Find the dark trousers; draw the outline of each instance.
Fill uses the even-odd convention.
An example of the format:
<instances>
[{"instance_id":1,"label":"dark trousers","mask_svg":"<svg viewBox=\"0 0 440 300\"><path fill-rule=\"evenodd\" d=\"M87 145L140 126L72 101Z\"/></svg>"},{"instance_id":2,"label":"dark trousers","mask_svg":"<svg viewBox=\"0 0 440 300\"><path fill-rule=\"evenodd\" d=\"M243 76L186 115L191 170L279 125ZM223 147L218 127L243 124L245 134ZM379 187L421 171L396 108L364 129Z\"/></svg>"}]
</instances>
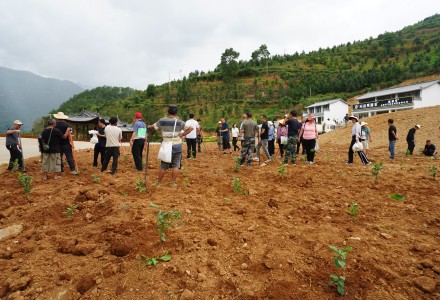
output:
<instances>
[{"instance_id":1,"label":"dark trousers","mask_svg":"<svg viewBox=\"0 0 440 300\"><path fill-rule=\"evenodd\" d=\"M186 138L187 150L187 158L191 158L191 155L194 158L196 158L196 151L197 139L193 138L195 139L190 138Z\"/></svg>"},{"instance_id":2,"label":"dark trousers","mask_svg":"<svg viewBox=\"0 0 440 300\"><path fill-rule=\"evenodd\" d=\"M302 147L302 154L306 154L306 152L304 144L304 140L301 138L300 138L297 143L296 154L299 155L300 149L301 145Z\"/></svg>"},{"instance_id":3,"label":"dark trousers","mask_svg":"<svg viewBox=\"0 0 440 300\"><path fill-rule=\"evenodd\" d=\"M411 156L413 153L414 147L415 149L415 144L414 140L407 140L408 147L408 151Z\"/></svg>"},{"instance_id":4,"label":"dark trousers","mask_svg":"<svg viewBox=\"0 0 440 300\"><path fill-rule=\"evenodd\" d=\"M353 146L356 142L356 137L354 136L353 135L349 150L348 155L348 163L353 163L354 155ZM358 151L358 154L360 158L362 163L364 164L368 164L369 162L369 161L366 156L364 152L362 151Z\"/></svg>"},{"instance_id":5,"label":"dark trousers","mask_svg":"<svg viewBox=\"0 0 440 300\"><path fill-rule=\"evenodd\" d=\"M101 155L101 160L100 158L101 166L102 166L104 161L105 155L105 146L100 146L99 144L95 144L94 151L93 166L96 167L98 166L98 156Z\"/></svg>"},{"instance_id":6,"label":"dark trousers","mask_svg":"<svg viewBox=\"0 0 440 300\"><path fill-rule=\"evenodd\" d=\"M240 150L240 147L238 147L237 142L238 142L238 138L237 137L233 137L233 141L232 142L234 149L234 151L237 151L237 149Z\"/></svg>"},{"instance_id":7,"label":"dark trousers","mask_svg":"<svg viewBox=\"0 0 440 300\"><path fill-rule=\"evenodd\" d=\"M281 139L277 139L277 142L279 146L280 155L282 158L284 154L284 150L285 146L284 144L281 144Z\"/></svg>"},{"instance_id":8,"label":"dark trousers","mask_svg":"<svg viewBox=\"0 0 440 300\"><path fill-rule=\"evenodd\" d=\"M105 158L103 164L101 168L101 172L104 172L107 168L111 157L112 158L113 158L111 173L113 174L116 172L118 164L118 159L120 154L119 147L106 147L105 154Z\"/></svg>"},{"instance_id":9,"label":"dark trousers","mask_svg":"<svg viewBox=\"0 0 440 300\"><path fill-rule=\"evenodd\" d=\"M308 140L303 139L303 147L305 150L307 157L307 161L312 162L314 161L315 151L314 149L316 144L316 139Z\"/></svg>"},{"instance_id":10,"label":"dark trousers","mask_svg":"<svg viewBox=\"0 0 440 300\"><path fill-rule=\"evenodd\" d=\"M143 151L145 144L145 139L141 138L143 139L134 139L132 149L132 154L135 164L135 168L140 171L143 170L143 166L142 161L143 157Z\"/></svg>"},{"instance_id":11,"label":"dark trousers","mask_svg":"<svg viewBox=\"0 0 440 300\"><path fill-rule=\"evenodd\" d=\"M6 145L6 148L9 150L10 154L10 158L9 163L8 170L12 170L13 168L14 163L17 159L18 163L18 167L23 171L24 170L23 157L22 152L19 150L18 145L14 144L12 145Z\"/></svg>"},{"instance_id":12,"label":"dark trousers","mask_svg":"<svg viewBox=\"0 0 440 300\"><path fill-rule=\"evenodd\" d=\"M224 137L222 138L223 150L231 149L231 144L230 146L229 138Z\"/></svg>"},{"instance_id":13,"label":"dark trousers","mask_svg":"<svg viewBox=\"0 0 440 300\"><path fill-rule=\"evenodd\" d=\"M268 149L270 156L274 156L275 150L275 140L273 139L271 140L269 140L268 143Z\"/></svg>"},{"instance_id":14,"label":"dark trousers","mask_svg":"<svg viewBox=\"0 0 440 300\"><path fill-rule=\"evenodd\" d=\"M197 135L197 141L198 151L200 154L201 150L201 144L203 143L203 139L202 135L198 134L200 135Z\"/></svg>"},{"instance_id":15,"label":"dark trousers","mask_svg":"<svg viewBox=\"0 0 440 300\"><path fill-rule=\"evenodd\" d=\"M73 157L72 148L70 144L62 144L60 146L61 167L61 171L64 172L64 168L63 155L67 156L66 157L67 162L71 171L75 171L75 165Z\"/></svg>"}]
</instances>

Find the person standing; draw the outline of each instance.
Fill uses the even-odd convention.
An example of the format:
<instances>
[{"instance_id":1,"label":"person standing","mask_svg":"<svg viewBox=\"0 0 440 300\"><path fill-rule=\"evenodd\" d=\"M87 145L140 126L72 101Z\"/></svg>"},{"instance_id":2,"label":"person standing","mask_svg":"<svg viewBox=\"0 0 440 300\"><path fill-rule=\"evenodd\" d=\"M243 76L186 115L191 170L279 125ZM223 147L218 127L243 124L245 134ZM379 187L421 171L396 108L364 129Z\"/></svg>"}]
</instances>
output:
<instances>
[{"instance_id":1,"label":"person standing","mask_svg":"<svg viewBox=\"0 0 440 300\"><path fill-rule=\"evenodd\" d=\"M257 156L259 161L261 162L260 155L260 149L263 148L263 151L267 159L261 166L265 166L267 163L271 162L271 158L268 150L268 146L269 126L267 121L267 117L265 115L261 115L260 119L262 123L261 127L261 131L258 145L257 146Z\"/></svg>"},{"instance_id":2,"label":"person standing","mask_svg":"<svg viewBox=\"0 0 440 300\"><path fill-rule=\"evenodd\" d=\"M203 135L201 123L201 119L197 119L198 126L196 130L197 136L197 140L198 152L201 153L201 145L203 142Z\"/></svg>"},{"instance_id":3,"label":"person standing","mask_svg":"<svg viewBox=\"0 0 440 300\"><path fill-rule=\"evenodd\" d=\"M369 142L372 142L371 133L370 129L367 125L369 124L365 122L362 122L360 123L361 127L361 137L360 139L362 143L365 155L368 156Z\"/></svg>"},{"instance_id":4,"label":"person standing","mask_svg":"<svg viewBox=\"0 0 440 300\"><path fill-rule=\"evenodd\" d=\"M25 172L25 169L23 159L22 148L20 136L21 132L21 126L24 124L19 120L15 120L13 124L12 128L8 128L6 135L6 147L10 153L10 157L9 164L7 170L12 170L14 166L15 161L17 161L19 169L23 172Z\"/></svg>"},{"instance_id":5,"label":"person standing","mask_svg":"<svg viewBox=\"0 0 440 300\"><path fill-rule=\"evenodd\" d=\"M407 135L406 140L408 145L407 154L412 155L415 147L415 134L418 129L420 129L421 126L417 124L412 128L409 131Z\"/></svg>"},{"instance_id":6,"label":"person standing","mask_svg":"<svg viewBox=\"0 0 440 300\"><path fill-rule=\"evenodd\" d=\"M252 166L252 159L254 151L255 145L255 137L258 136L259 130L257 123L252 119L252 113L246 113L246 119L242 122L241 127L241 133L244 139L239 159L240 166L242 166L246 160L247 155L247 166Z\"/></svg>"},{"instance_id":7,"label":"person standing","mask_svg":"<svg viewBox=\"0 0 440 300\"><path fill-rule=\"evenodd\" d=\"M300 136L302 136L303 142L303 146L306 152L307 159L307 163L310 165L314 164L315 149L317 138L318 140L318 133L317 126L315 122L314 116L313 114L309 114L307 119L301 129Z\"/></svg>"},{"instance_id":8,"label":"person standing","mask_svg":"<svg viewBox=\"0 0 440 300\"><path fill-rule=\"evenodd\" d=\"M239 148L237 144L239 135L239 129L236 124L235 122L232 126L231 130L232 136L232 140L234 152L238 150L239 152L240 150L240 146Z\"/></svg>"},{"instance_id":9,"label":"person standing","mask_svg":"<svg viewBox=\"0 0 440 300\"><path fill-rule=\"evenodd\" d=\"M281 140L287 138L288 133L284 118L279 121L279 123L277 131L277 142L279 146L280 153L280 157L283 158L284 154L284 149L287 144L283 144L284 141Z\"/></svg>"},{"instance_id":10,"label":"person standing","mask_svg":"<svg viewBox=\"0 0 440 300\"><path fill-rule=\"evenodd\" d=\"M244 135L242 133L242 126L243 122L247 119L247 115L245 114L243 114L242 117L242 123L241 121L239 129L240 139L241 147L243 147L244 139Z\"/></svg>"},{"instance_id":11,"label":"person standing","mask_svg":"<svg viewBox=\"0 0 440 300\"><path fill-rule=\"evenodd\" d=\"M185 126L187 128L191 127L193 129L186 135L187 153L187 159L190 159L192 154L193 159L196 159L196 154L197 134L197 129L199 125L197 121L195 120L194 119L194 114L190 113L189 117L190 119L186 121Z\"/></svg>"},{"instance_id":12,"label":"person standing","mask_svg":"<svg viewBox=\"0 0 440 300\"><path fill-rule=\"evenodd\" d=\"M223 117L221 120L222 125L221 128L223 147L223 154L226 154L226 152L229 148L230 154L232 154L230 142L230 133L229 126L225 119Z\"/></svg>"},{"instance_id":13,"label":"person standing","mask_svg":"<svg viewBox=\"0 0 440 300\"><path fill-rule=\"evenodd\" d=\"M288 164L290 158L291 164L296 164L297 148L299 132L302 127L301 123L296 119L297 113L294 109L289 114L288 118L285 122L287 129L287 138L286 151L283 162L284 164Z\"/></svg>"},{"instance_id":14,"label":"person standing","mask_svg":"<svg viewBox=\"0 0 440 300\"><path fill-rule=\"evenodd\" d=\"M223 150L223 142L221 129L222 127L222 122L220 121L219 120L218 125L216 129L217 143L217 144L219 151L222 152Z\"/></svg>"},{"instance_id":15,"label":"person standing","mask_svg":"<svg viewBox=\"0 0 440 300\"><path fill-rule=\"evenodd\" d=\"M57 113L52 116L56 119L56 128L60 130L64 136L68 131L67 135L68 139L60 139L60 146L61 168L61 172L64 172L64 167L63 156L65 155L68 164L72 174L77 175L78 173L76 169L72 151L72 146L69 141L71 134L69 126L66 121L69 117L62 112Z\"/></svg>"},{"instance_id":16,"label":"person standing","mask_svg":"<svg viewBox=\"0 0 440 300\"><path fill-rule=\"evenodd\" d=\"M135 120L133 127L133 132L130 141L131 150L135 165L136 170L141 171L143 170L143 151L146 146L145 141L147 137L147 131L145 123L142 119L142 115L140 112L136 112L134 116Z\"/></svg>"},{"instance_id":17,"label":"person standing","mask_svg":"<svg viewBox=\"0 0 440 300\"><path fill-rule=\"evenodd\" d=\"M274 123L271 121L268 122L269 127L268 138L268 148L269 154L271 157L274 156L275 152L275 130Z\"/></svg>"},{"instance_id":18,"label":"person standing","mask_svg":"<svg viewBox=\"0 0 440 300\"><path fill-rule=\"evenodd\" d=\"M349 117L347 112L346 115L345 114L344 119L345 127L349 126L348 125Z\"/></svg>"},{"instance_id":19,"label":"person standing","mask_svg":"<svg viewBox=\"0 0 440 300\"><path fill-rule=\"evenodd\" d=\"M104 172L107 168L111 158L113 159L112 168L108 172L113 175L116 173L118 165L118 160L120 153L120 148L122 137L122 131L117 125L118 119L115 117L111 117L109 120L110 125L105 127L106 144L105 157L103 164L101 168L101 172Z\"/></svg>"},{"instance_id":20,"label":"person standing","mask_svg":"<svg viewBox=\"0 0 440 300\"><path fill-rule=\"evenodd\" d=\"M390 159L395 159L395 144L398 139L399 139L397 135L397 130L395 126L392 124L394 124L394 120L392 119L388 119L388 124L389 128L388 131L389 145Z\"/></svg>"},{"instance_id":21,"label":"person standing","mask_svg":"<svg viewBox=\"0 0 440 300\"><path fill-rule=\"evenodd\" d=\"M348 160L345 164L352 165L353 163L354 155L353 146L355 143L360 141L361 131L361 126L358 122L358 118L357 117L352 115L349 118L352 122L353 123L351 135L351 143L349 149L348 156ZM357 151L362 163L366 165L372 164L371 163L367 158L364 152L362 151Z\"/></svg>"},{"instance_id":22,"label":"person standing","mask_svg":"<svg viewBox=\"0 0 440 300\"><path fill-rule=\"evenodd\" d=\"M299 155L300 149L302 146L302 155L304 155L306 153L302 137L303 136L299 135L298 138L297 146L296 155ZM302 116L301 119L301 128L303 127L307 120L308 119L304 116Z\"/></svg>"},{"instance_id":23,"label":"person standing","mask_svg":"<svg viewBox=\"0 0 440 300\"><path fill-rule=\"evenodd\" d=\"M182 137L186 136L190 132L195 128L190 127L190 126L185 129L186 125L182 120L179 120L177 116L178 108L175 104L168 107L168 115L160 119L155 123L153 125L149 125L148 128L161 131L164 142L171 142L172 146L171 163L161 161L160 165L160 169L158 174L158 178L157 185L160 185L165 174L167 169L172 169L172 177L171 181L170 186L175 187L177 186L176 182L179 168L181 163L182 155ZM185 130L182 132L180 131Z\"/></svg>"},{"instance_id":24,"label":"person standing","mask_svg":"<svg viewBox=\"0 0 440 300\"><path fill-rule=\"evenodd\" d=\"M100 154L101 158L101 165L102 167L104 161L105 155L106 144L105 129L106 125L105 120L101 118L98 122L98 132L96 135L98 139L98 143L94 145L94 152L93 167L98 167L98 157Z\"/></svg>"},{"instance_id":25,"label":"person standing","mask_svg":"<svg viewBox=\"0 0 440 300\"><path fill-rule=\"evenodd\" d=\"M55 127L57 122L51 118L48 122L48 127L42 131L41 136L41 144L43 145L41 150L42 154L42 171L44 174L43 180L48 180L48 173L54 173L53 179L58 179L62 177L58 175L61 173L60 141L66 138L68 134L67 132L63 135L61 131Z\"/></svg>"}]
</instances>

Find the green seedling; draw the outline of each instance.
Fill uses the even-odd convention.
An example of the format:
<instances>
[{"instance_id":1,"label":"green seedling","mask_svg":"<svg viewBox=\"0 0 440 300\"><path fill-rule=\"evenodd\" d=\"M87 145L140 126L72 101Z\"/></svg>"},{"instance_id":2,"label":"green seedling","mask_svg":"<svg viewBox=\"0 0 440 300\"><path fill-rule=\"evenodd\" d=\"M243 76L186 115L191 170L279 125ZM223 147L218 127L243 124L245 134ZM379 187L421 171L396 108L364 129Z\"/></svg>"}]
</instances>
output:
<instances>
[{"instance_id":1,"label":"green seedling","mask_svg":"<svg viewBox=\"0 0 440 300\"><path fill-rule=\"evenodd\" d=\"M127 154L123 156L123 161L126 162L128 161L129 157Z\"/></svg>"},{"instance_id":2,"label":"green seedling","mask_svg":"<svg viewBox=\"0 0 440 300\"><path fill-rule=\"evenodd\" d=\"M223 200L227 201L231 201L233 199L226 197L224 197Z\"/></svg>"},{"instance_id":3,"label":"green seedling","mask_svg":"<svg viewBox=\"0 0 440 300\"><path fill-rule=\"evenodd\" d=\"M373 177L374 175L376 182L379 176L380 171L383 169L383 162L380 162L373 164L373 166L371 170L372 172Z\"/></svg>"},{"instance_id":4,"label":"green seedling","mask_svg":"<svg viewBox=\"0 0 440 300\"><path fill-rule=\"evenodd\" d=\"M69 220L73 218L76 213L76 210L78 206L75 204L71 204L71 205L67 207L65 211L62 213L66 216L67 220L68 218Z\"/></svg>"},{"instance_id":5,"label":"green seedling","mask_svg":"<svg viewBox=\"0 0 440 300\"><path fill-rule=\"evenodd\" d=\"M100 183L100 178L95 174L93 174L93 182L96 183Z\"/></svg>"},{"instance_id":6,"label":"green seedling","mask_svg":"<svg viewBox=\"0 0 440 300\"><path fill-rule=\"evenodd\" d=\"M232 186L234 190L235 193L238 194L241 192L242 192L243 188L243 184L241 182L239 177L235 176L233 176L233 181Z\"/></svg>"},{"instance_id":7,"label":"green seedling","mask_svg":"<svg viewBox=\"0 0 440 300\"><path fill-rule=\"evenodd\" d=\"M120 192L120 193L122 196L127 197L128 195L128 193L126 192L122 192L124 191Z\"/></svg>"},{"instance_id":8,"label":"green seedling","mask_svg":"<svg viewBox=\"0 0 440 300\"><path fill-rule=\"evenodd\" d=\"M338 269L345 269L346 265L346 260L348 252L352 250L352 247L349 246L342 249L340 249L334 246L329 246L330 249L338 255L334 259L334 264L337 270ZM330 277L332 280L330 284L335 286L337 290L337 292L341 295L345 295L345 288L344 290L346 277L344 276L339 276L336 274L331 274Z\"/></svg>"},{"instance_id":9,"label":"green seedling","mask_svg":"<svg viewBox=\"0 0 440 300\"><path fill-rule=\"evenodd\" d=\"M403 201L405 200L405 196L395 193L393 194L391 194L390 197L395 200L399 201Z\"/></svg>"},{"instance_id":10,"label":"green seedling","mask_svg":"<svg viewBox=\"0 0 440 300\"><path fill-rule=\"evenodd\" d=\"M14 160L12 167L12 172L15 174L17 174L19 167L18 159Z\"/></svg>"},{"instance_id":11,"label":"green seedling","mask_svg":"<svg viewBox=\"0 0 440 300\"><path fill-rule=\"evenodd\" d=\"M32 188L31 184L32 180L32 177L26 174L19 173L18 176L18 181L21 187L22 185L24 193L24 194L26 198L28 198L30 193L31 193Z\"/></svg>"},{"instance_id":12,"label":"green seedling","mask_svg":"<svg viewBox=\"0 0 440 300\"><path fill-rule=\"evenodd\" d=\"M437 167L433 165L433 167L432 165L429 169L429 172L433 177L435 181L436 177L436 176L438 172L438 168Z\"/></svg>"},{"instance_id":13,"label":"green seedling","mask_svg":"<svg viewBox=\"0 0 440 300\"><path fill-rule=\"evenodd\" d=\"M236 157L234 161L235 161L233 171L235 172L239 172L239 171L241 167L241 161L240 157Z\"/></svg>"},{"instance_id":14,"label":"green seedling","mask_svg":"<svg viewBox=\"0 0 440 300\"><path fill-rule=\"evenodd\" d=\"M148 257L142 254L140 260L138 260L138 265L139 269L142 269L149 266L156 266L160 261L167 262L171 260L172 258L171 253L170 255L168 251L162 256L154 257Z\"/></svg>"},{"instance_id":15,"label":"green seedling","mask_svg":"<svg viewBox=\"0 0 440 300\"><path fill-rule=\"evenodd\" d=\"M411 156L411 154L409 150L408 149L405 153L406 158L407 157Z\"/></svg>"},{"instance_id":16,"label":"green seedling","mask_svg":"<svg viewBox=\"0 0 440 300\"><path fill-rule=\"evenodd\" d=\"M162 211L159 207L159 206L153 203L152 202L149 206L154 208L158 208L157 219L158 230L156 231L159 233L161 242L165 242L166 240L166 231L167 231L169 227L176 226L178 225L175 220L181 218L181 214L177 211Z\"/></svg>"},{"instance_id":17,"label":"green seedling","mask_svg":"<svg viewBox=\"0 0 440 300\"><path fill-rule=\"evenodd\" d=\"M356 217L356 213L360 210L360 206L356 202L352 202L348 209L348 213L351 217L355 219Z\"/></svg>"},{"instance_id":18,"label":"green seedling","mask_svg":"<svg viewBox=\"0 0 440 300\"><path fill-rule=\"evenodd\" d=\"M330 277L332 280L330 283L330 285L334 285L336 288L338 293L343 296L344 294L345 296L345 281L346 277L342 276L339 276L335 274L331 274Z\"/></svg>"},{"instance_id":19,"label":"green seedling","mask_svg":"<svg viewBox=\"0 0 440 300\"><path fill-rule=\"evenodd\" d=\"M305 162L307 160L307 156L308 155L304 154L301 156L301 160Z\"/></svg>"},{"instance_id":20,"label":"green seedling","mask_svg":"<svg viewBox=\"0 0 440 300\"><path fill-rule=\"evenodd\" d=\"M145 183L143 179L136 179L135 183L136 185L136 189L141 193L145 193L147 190Z\"/></svg>"},{"instance_id":21,"label":"green seedling","mask_svg":"<svg viewBox=\"0 0 440 300\"><path fill-rule=\"evenodd\" d=\"M277 171L282 181L284 179L287 173L287 167L284 163L280 163L279 167L278 167Z\"/></svg>"}]
</instances>

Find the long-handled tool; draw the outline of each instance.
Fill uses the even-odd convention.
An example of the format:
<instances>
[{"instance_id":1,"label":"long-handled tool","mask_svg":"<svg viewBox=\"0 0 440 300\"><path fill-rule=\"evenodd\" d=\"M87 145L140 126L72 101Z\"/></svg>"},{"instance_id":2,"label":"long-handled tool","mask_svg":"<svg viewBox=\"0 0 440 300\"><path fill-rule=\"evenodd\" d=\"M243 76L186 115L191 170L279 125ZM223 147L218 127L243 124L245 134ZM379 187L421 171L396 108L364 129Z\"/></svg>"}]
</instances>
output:
<instances>
[{"instance_id":1,"label":"long-handled tool","mask_svg":"<svg viewBox=\"0 0 440 300\"><path fill-rule=\"evenodd\" d=\"M22 157L21 159L22 161L23 168L22 172L23 170L25 173L26 169L24 157L24 154L22 141L21 139L21 135L20 132L18 137L19 139L20 149L19 149L21 153Z\"/></svg>"},{"instance_id":2,"label":"long-handled tool","mask_svg":"<svg viewBox=\"0 0 440 300\"><path fill-rule=\"evenodd\" d=\"M147 180L148 164L149 155L150 143L150 136L148 133L146 137L147 141L147 145L146 158L145 164L144 181L145 185L147 184Z\"/></svg>"},{"instance_id":3,"label":"long-handled tool","mask_svg":"<svg viewBox=\"0 0 440 300\"><path fill-rule=\"evenodd\" d=\"M75 171L78 172L78 168L76 156L74 143L71 132L67 135L69 136L69 141L71 145L72 149L72 154L74 162L75 167ZM69 130L70 130L70 128L66 129Z\"/></svg>"}]
</instances>

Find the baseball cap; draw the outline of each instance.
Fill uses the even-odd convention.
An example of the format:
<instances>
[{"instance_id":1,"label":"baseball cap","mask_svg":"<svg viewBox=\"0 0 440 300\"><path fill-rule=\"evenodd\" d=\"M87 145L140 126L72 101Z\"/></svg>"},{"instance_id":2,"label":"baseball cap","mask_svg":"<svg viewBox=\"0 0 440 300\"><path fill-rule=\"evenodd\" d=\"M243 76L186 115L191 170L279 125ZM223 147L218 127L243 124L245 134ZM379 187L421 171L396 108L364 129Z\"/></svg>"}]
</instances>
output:
<instances>
[{"instance_id":1,"label":"baseball cap","mask_svg":"<svg viewBox=\"0 0 440 300\"><path fill-rule=\"evenodd\" d=\"M140 112L136 112L134 116L136 117L134 118L142 118L142 114Z\"/></svg>"},{"instance_id":2,"label":"baseball cap","mask_svg":"<svg viewBox=\"0 0 440 300\"><path fill-rule=\"evenodd\" d=\"M19 120L15 120L13 124L22 125L24 124Z\"/></svg>"}]
</instances>

